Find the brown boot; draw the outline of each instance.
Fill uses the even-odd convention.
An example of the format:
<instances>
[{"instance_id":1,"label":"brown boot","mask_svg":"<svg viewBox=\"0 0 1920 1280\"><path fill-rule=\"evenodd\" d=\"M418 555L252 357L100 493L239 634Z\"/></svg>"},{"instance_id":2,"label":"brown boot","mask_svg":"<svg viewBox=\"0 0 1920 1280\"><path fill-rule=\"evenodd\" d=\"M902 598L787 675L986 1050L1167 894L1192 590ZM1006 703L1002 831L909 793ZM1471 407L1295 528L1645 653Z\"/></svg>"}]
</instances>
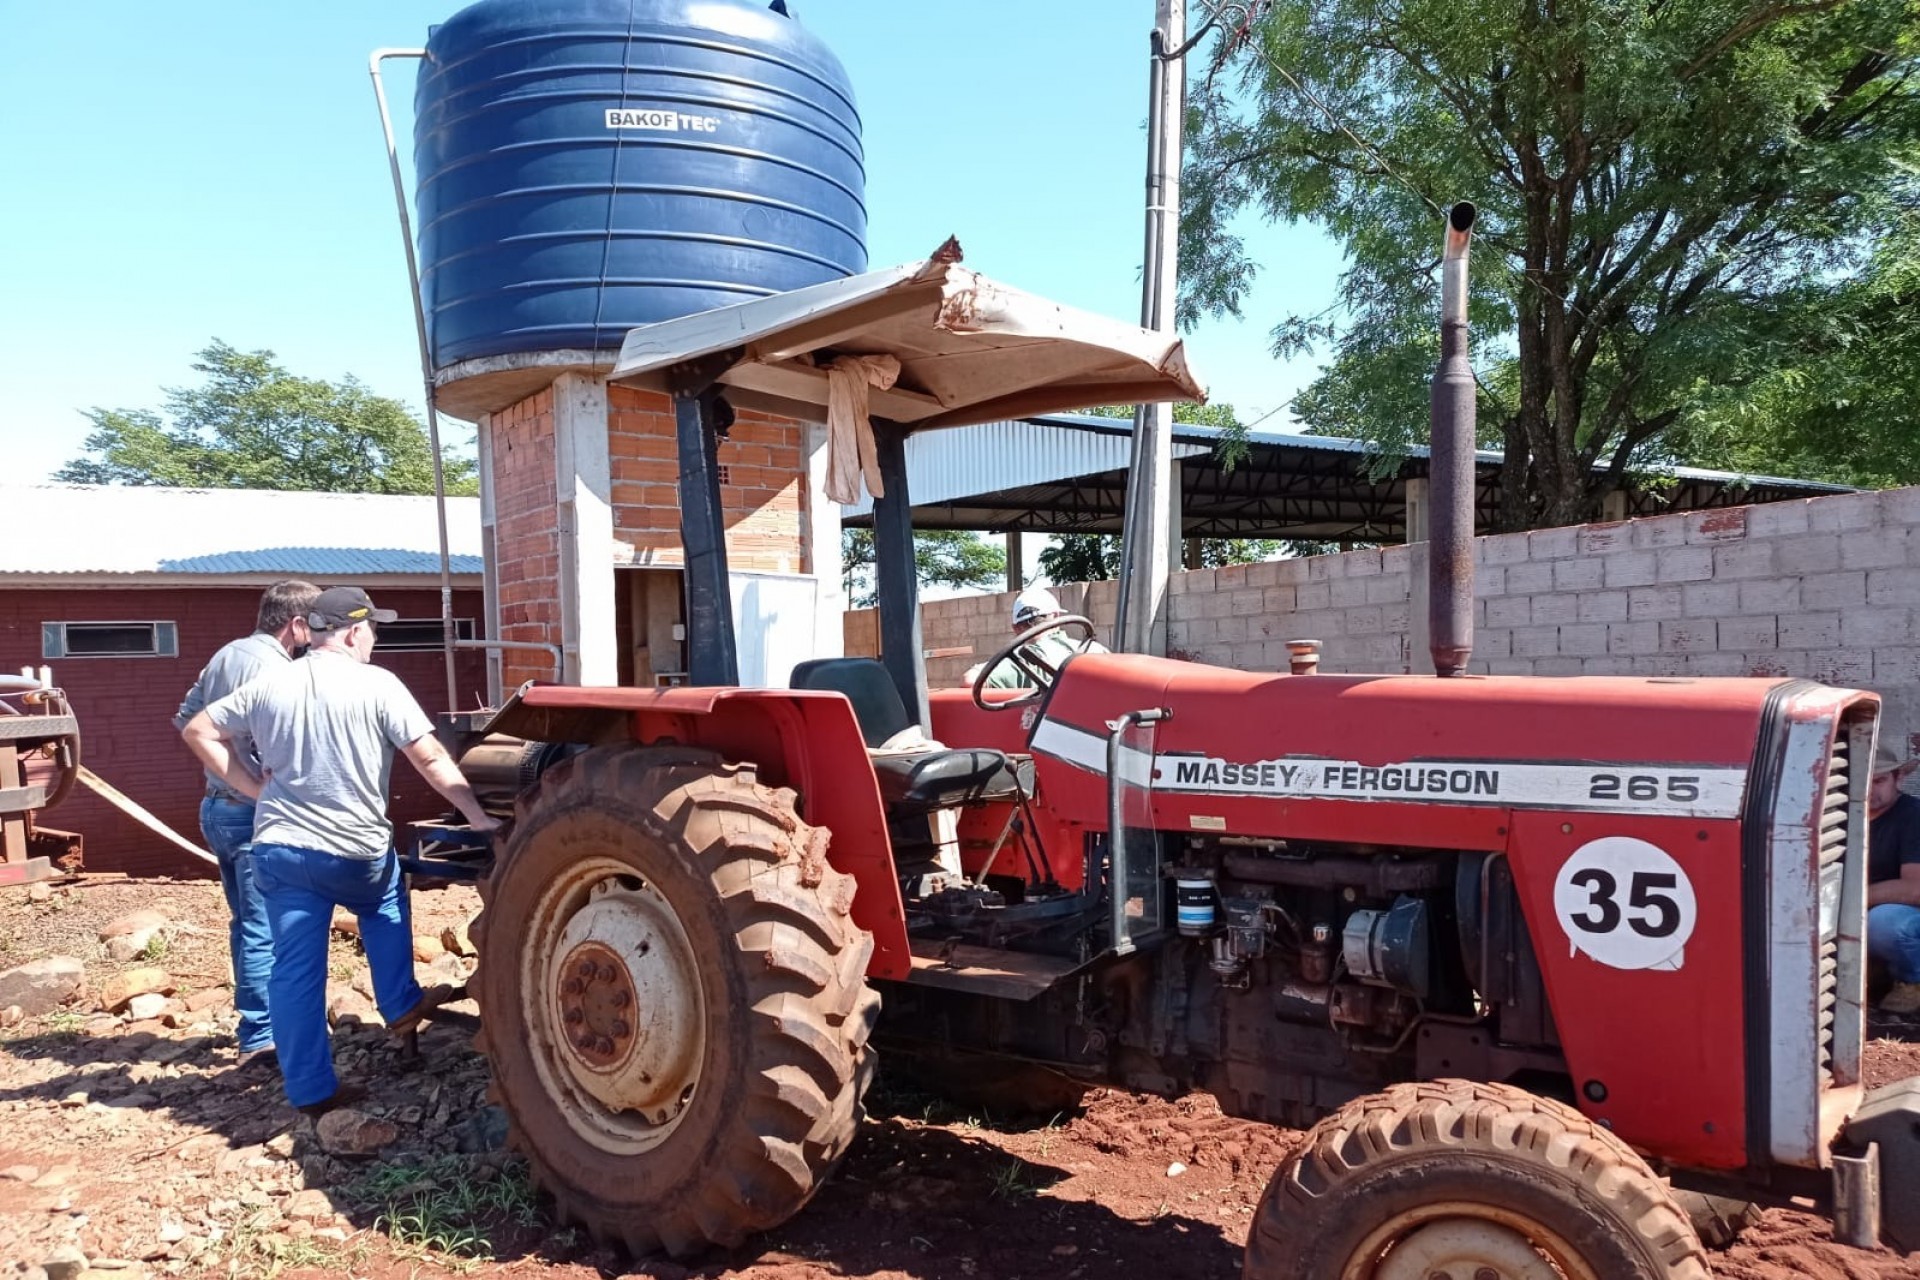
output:
<instances>
[{"instance_id":1,"label":"brown boot","mask_svg":"<svg viewBox=\"0 0 1920 1280\"><path fill-rule=\"evenodd\" d=\"M464 988L442 983L425 988L419 1001L410 1009L387 1025L389 1030L394 1036L404 1036L416 1031L423 1020L436 1008L464 996Z\"/></svg>"}]
</instances>

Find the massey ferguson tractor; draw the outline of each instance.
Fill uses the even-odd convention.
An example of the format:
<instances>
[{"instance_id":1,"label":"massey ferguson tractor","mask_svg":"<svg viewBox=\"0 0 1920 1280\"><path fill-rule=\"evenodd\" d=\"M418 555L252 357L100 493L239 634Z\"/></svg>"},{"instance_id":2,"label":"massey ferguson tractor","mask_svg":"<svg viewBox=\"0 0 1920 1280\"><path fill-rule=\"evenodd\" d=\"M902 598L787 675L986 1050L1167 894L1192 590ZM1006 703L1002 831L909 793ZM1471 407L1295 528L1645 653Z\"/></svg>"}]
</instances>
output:
<instances>
[{"instance_id":1,"label":"massey ferguson tractor","mask_svg":"<svg viewBox=\"0 0 1920 1280\"><path fill-rule=\"evenodd\" d=\"M1155 335L1051 308L945 263L884 272L635 330L613 375L669 390L677 408L693 688L643 689L528 684L496 711L460 720L469 777L514 819L484 883L476 984L486 1052L517 1144L563 1216L637 1252L695 1253L778 1225L805 1206L854 1138L879 1055L1040 1104L1102 1083L1169 1096L1204 1089L1231 1115L1313 1130L1266 1190L1245 1251L1248 1280L1670 1280L1708 1274L1692 1191L1763 1203L1808 1199L1834 1212L1845 1238L1920 1247L1920 1091L1863 1091L1866 790L1880 706L1872 694L1786 680L1470 677L1472 379L1466 363L1464 276L1470 205L1451 213L1445 267L1445 359L1435 380L1432 642L1438 675L1315 675L1309 644L1289 673L1246 672L1134 654L1084 653L1052 666L1030 646L1043 629L1092 633L1085 618L1057 618L1010 640L970 689L925 691L902 441L908 432L1095 402L1198 394L1178 357L1141 362ZM900 357L901 381L872 426L885 493L874 504L884 658L804 662L784 690L736 687L713 448L735 395L818 413L826 380L782 373L874 353ZM1033 688L992 691L984 679L1003 662L1029 670Z\"/></svg>"}]
</instances>

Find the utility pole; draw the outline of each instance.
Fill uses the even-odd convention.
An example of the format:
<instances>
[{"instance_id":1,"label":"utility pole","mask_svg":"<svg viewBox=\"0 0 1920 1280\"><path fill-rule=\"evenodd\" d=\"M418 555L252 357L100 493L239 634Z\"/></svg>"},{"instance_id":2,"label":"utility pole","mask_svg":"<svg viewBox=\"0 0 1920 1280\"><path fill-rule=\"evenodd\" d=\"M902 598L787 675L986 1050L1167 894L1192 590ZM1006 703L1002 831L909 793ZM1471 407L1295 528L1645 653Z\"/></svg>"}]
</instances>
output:
<instances>
[{"instance_id":1,"label":"utility pole","mask_svg":"<svg viewBox=\"0 0 1920 1280\"><path fill-rule=\"evenodd\" d=\"M1159 653L1165 649L1165 604L1175 531L1171 528L1171 404L1140 405L1136 412L1123 533L1123 559L1116 629L1117 647L1126 652ZM1174 328L1185 80L1186 0L1156 0L1156 21L1151 37L1151 54L1142 327L1169 333Z\"/></svg>"}]
</instances>

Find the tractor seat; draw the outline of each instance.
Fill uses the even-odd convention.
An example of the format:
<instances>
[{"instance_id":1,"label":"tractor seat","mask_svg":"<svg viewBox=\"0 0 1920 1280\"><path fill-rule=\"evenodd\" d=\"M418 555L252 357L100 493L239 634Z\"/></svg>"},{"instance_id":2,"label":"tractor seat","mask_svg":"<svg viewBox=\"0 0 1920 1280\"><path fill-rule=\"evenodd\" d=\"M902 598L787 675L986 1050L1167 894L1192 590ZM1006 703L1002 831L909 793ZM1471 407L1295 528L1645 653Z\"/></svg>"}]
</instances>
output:
<instances>
[{"instance_id":1,"label":"tractor seat","mask_svg":"<svg viewBox=\"0 0 1920 1280\"><path fill-rule=\"evenodd\" d=\"M880 662L866 658L815 659L795 666L790 682L794 689L840 692L850 700L888 809L898 812L921 812L985 799L1011 797L1031 786L1031 761L1018 768L999 750L973 748L910 752L886 751L883 744L913 725L894 683Z\"/></svg>"}]
</instances>

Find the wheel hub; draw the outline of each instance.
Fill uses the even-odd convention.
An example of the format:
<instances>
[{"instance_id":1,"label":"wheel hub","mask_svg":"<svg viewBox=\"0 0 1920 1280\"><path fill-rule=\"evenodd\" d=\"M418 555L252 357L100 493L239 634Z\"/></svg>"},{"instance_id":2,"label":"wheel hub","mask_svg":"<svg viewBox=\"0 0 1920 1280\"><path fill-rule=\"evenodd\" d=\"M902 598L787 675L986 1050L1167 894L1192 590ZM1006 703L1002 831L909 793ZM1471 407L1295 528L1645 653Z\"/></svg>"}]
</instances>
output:
<instances>
[{"instance_id":1,"label":"wheel hub","mask_svg":"<svg viewBox=\"0 0 1920 1280\"><path fill-rule=\"evenodd\" d=\"M602 943L590 942L575 948L561 963L561 989L557 999L566 1035L576 1055L591 1069L612 1068L631 1051L635 1042L636 1001L632 977L619 957Z\"/></svg>"},{"instance_id":2,"label":"wheel hub","mask_svg":"<svg viewBox=\"0 0 1920 1280\"><path fill-rule=\"evenodd\" d=\"M619 864L600 862L583 867L542 896L542 918L521 946L530 1022L547 1048L540 1064L577 1130L606 1149L627 1153L645 1150L666 1137L694 1095L705 1050L705 1014L701 983L692 948L674 910L659 890Z\"/></svg>"},{"instance_id":3,"label":"wheel hub","mask_svg":"<svg viewBox=\"0 0 1920 1280\"><path fill-rule=\"evenodd\" d=\"M1375 1274L1377 1280L1560 1280L1562 1274L1518 1229L1483 1219L1449 1219L1422 1226L1395 1244Z\"/></svg>"}]
</instances>

